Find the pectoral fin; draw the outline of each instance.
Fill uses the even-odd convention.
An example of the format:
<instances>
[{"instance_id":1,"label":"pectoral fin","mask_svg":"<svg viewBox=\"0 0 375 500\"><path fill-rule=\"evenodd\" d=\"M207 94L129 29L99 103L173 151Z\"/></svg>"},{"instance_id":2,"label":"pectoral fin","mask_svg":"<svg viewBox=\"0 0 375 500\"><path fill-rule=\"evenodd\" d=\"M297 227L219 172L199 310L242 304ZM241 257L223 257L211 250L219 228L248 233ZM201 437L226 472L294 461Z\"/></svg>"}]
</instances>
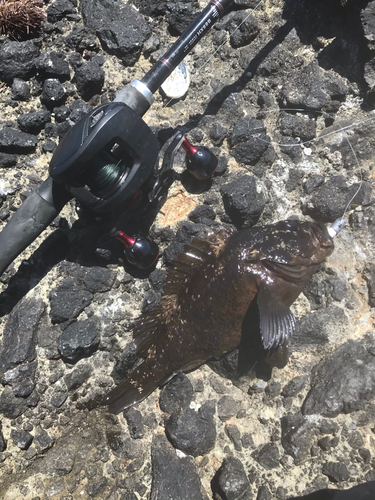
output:
<instances>
[{"instance_id":1,"label":"pectoral fin","mask_svg":"<svg viewBox=\"0 0 375 500\"><path fill-rule=\"evenodd\" d=\"M276 292L272 288L273 284L262 284L258 292L257 302L260 315L260 328L264 349L274 349L285 344L285 343L292 335L294 331L296 321L295 317L289 308L281 301Z\"/></svg>"}]
</instances>

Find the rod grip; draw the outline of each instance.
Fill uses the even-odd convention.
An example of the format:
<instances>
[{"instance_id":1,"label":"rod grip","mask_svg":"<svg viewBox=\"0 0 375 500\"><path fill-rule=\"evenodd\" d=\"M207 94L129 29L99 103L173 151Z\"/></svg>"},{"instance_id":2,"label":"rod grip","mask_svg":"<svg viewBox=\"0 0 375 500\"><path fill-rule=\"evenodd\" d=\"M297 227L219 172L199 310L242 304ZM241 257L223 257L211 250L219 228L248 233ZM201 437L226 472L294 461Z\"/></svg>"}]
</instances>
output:
<instances>
[{"instance_id":1,"label":"rod grip","mask_svg":"<svg viewBox=\"0 0 375 500\"><path fill-rule=\"evenodd\" d=\"M19 254L33 242L56 217L67 202L71 197L65 190L64 186L58 184L49 177L42 185L30 194L6 225L0 234L0 276Z\"/></svg>"}]
</instances>

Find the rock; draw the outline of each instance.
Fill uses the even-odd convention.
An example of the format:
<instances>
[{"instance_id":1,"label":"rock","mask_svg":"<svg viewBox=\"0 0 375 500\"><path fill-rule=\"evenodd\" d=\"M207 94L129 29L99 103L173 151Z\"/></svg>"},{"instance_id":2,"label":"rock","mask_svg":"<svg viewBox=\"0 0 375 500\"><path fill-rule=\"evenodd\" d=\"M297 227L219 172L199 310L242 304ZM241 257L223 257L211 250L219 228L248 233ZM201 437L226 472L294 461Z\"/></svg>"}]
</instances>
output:
<instances>
[{"instance_id":1,"label":"rock","mask_svg":"<svg viewBox=\"0 0 375 500\"><path fill-rule=\"evenodd\" d=\"M310 141L316 137L316 123L314 120L303 117L301 117L285 112L281 112L279 117L279 121L278 123L280 131L283 135L301 139L303 141Z\"/></svg>"},{"instance_id":2,"label":"rock","mask_svg":"<svg viewBox=\"0 0 375 500\"><path fill-rule=\"evenodd\" d=\"M322 185L314 195L306 208L306 213L316 220L324 222L332 222L343 215L347 205L357 191L359 187L358 183L348 186L343 176L333 176ZM351 207L362 205L365 200L368 200L371 190L367 183L363 183L359 191L351 202Z\"/></svg>"},{"instance_id":3,"label":"rock","mask_svg":"<svg viewBox=\"0 0 375 500\"><path fill-rule=\"evenodd\" d=\"M69 117L70 119L73 123L77 123L91 108L84 102L80 100L77 100L73 102L73 103L70 107L71 112Z\"/></svg>"},{"instance_id":4,"label":"rock","mask_svg":"<svg viewBox=\"0 0 375 500\"><path fill-rule=\"evenodd\" d=\"M17 164L17 156L15 155L4 153L0 153L0 168L8 168L13 166Z\"/></svg>"},{"instance_id":5,"label":"rock","mask_svg":"<svg viewBox=\"0 0 375 500\"><path fill-rule=\"evenodd\" d=\"M81 280L87 290L92 293L104 292L109 291L112 287L116 278L116 272L112 271L112 270L100 267L81 267L79 272L77 278Z\"/></svg>"},{"instance_id":6,"label":"rock","mask_svg":"<svg viewBox=\"0 0 375 500\"><path fill-rule=\"evenodd\" d=\"M233 444L236 451L242 451L242 446L241 435L240 431L236 425L230 424L226 424L225 427L225 432Z\"/></svg>"},{"instance_id":7,"label":"rock","mask_svg":"<svg viewBox=\"0 0 375 500\"><path fill-rule=\"evenodd\" d=\"M139 9L142 14L153 17L156 16L164 15L166 11L167 5L166 0L134 0L134 5Z\"/></svg>"},{"instance_id":8,"label":"rock","mask_svg":"<svg viewBox=\"0 0 375 500\"><path fill-rule=\"evenodd\" d=\"M172 380L163 390L160 396L159 403L161 410L170 414L177 411L179 408L183 408L188 407L193 398L193 388L191 383L189 379L186 375L181 373L172 379Z\"/></svg>"},{"instance_id":9,"label":"rock","mask_svg":"<svg viewBox=\"0 0 375 500\"><path fill-rule=\"evenodd\" d=\"M368 298L369 296L368 302L370 306L371 307L375 307L375 264L369 263L371 264L368 264L364 275L367 283L368 289Z\"/></svg>"},{"instance_id":10,"label":"rock","mask_svg":"<svg viewBox=\"0 0 375 500\"><path fill-rule=\"evenodd\" d=\"M219 123L216 122L211 128L209 135L210 138L212 143L216 146L221 146L223 143L225 138L226 138L228 131L228 129L224 127Z\"/></svg>"},{"instance_id":11,"label":"rock","mask_svg":"<svg viewBox=\"0 0 375 500\"><path fill-rule=\"evenodd\" d=\"M89 318L91 319L76 322L67 327L57 340L57 347L61 357L70 362L74 363L83 357L89 356L98 348L100 341L100 322L96 317Z\"/></svg>"},{"instance_id":12,"label":"rock","mask_svg":"<svg viewBox=\"0 0 375 500\"><path fill-rule=\"evenodd\" d=\"M193 236L203 238L205 237L207 229L205 225L201 224L194 224L190 222L182 221L177 232L175 237L171 244L165 249L163 254L166 265L170 265L176 258L178 253L184 250L185 246L189 244Z\"/></svg>"},{"instance_id":13,"label":"rock","mask_svg":"<svg viewBox=\"0 0 375 500\"><path fill-rule=\"evenodd\" d=\"M319 66L317 61L313 61L301 70L296 73L294 78L288 78L284 85L280 95L280 99L283 107L287 107L304 108L319 111L330 104L331 98L340 100L344 99L348 90L344 80L336 75L333 77L329 72L325 72Z\"/></svg>"},{"instance_id":14,"label":"rock","mask_svg":"<svg viewBox=\"0 0 375 500\"><path fill-rule=\"evenodd\" d=\"M64 380L67 387L68 391L74 391L80 387L88 380L91 375L92 371L92 367L87 364L83 365L81 364L66 375L65 374Z\"/></svg>"},{"instance_id":15,"label":"rock","mask_svg":"<svg viewBox=\"0 0 375 500\"><path fill-rule=\"evenodd\" d=\"M48 6L47 11L47 20L51 23L55 23L60 20L64 19L68 14L72 14L76 13L76 9L72 2L68 0L55 0L52 4Z\"/></svg>"},{"instance_id":16,"label":"rock","mask_svg":"<svg viewBox=\"0 0 375 500\"><path fill-rule=\"evenodd\" d=\"M99 479L99 480L91 482L86 486L86 490L89 497L94 497L99 496L99 499L101 494L103 494L108 482L108 480L105 476Z\"/></svg>"},{"instance_id":17,"label":"rock","mask_svg":"<svg viewBox=\"0 0 375 500\"><path fill-rule=\"evenodd\" d=\"M236 415L240 408L240 404L230 396L225 395L218 401L217 406L217 411L219 419L224 422Z\"/></svg>"},{"instance_id":18,"label":"rock","mask_svg":"<svg viewBox=\"0 0 375 500\"><path fill-rule=\"evenodd\" d=\"M309 345L323 345L327 343L333 343L341 339L345 339L349 333L349 322L344 310L333 305L326 308L311 312L302 317L297 323L295 332L293 336L293 341L299 349Z\"/></svg>"},{"instance_id":19,"label":"rock","mask_svg":"<svg viewBox=\"0 0 375 500\"><path fill-rule=\"evenodd\" d=\"M105 73L100 67L98 63L94 61L88 61L76 69L73 81L76 85L79 92L84 99L88 100L95 95L100 93L104 83Z\"/></svg>"},{"instance_id":20,"label":"rock","mask_svg":"<svg viewBox=\"0 0 375 500\"><path fill-rule=\"evenodd\" d=\"M0 426L0 452L1 452L5 451L6 447L7 447L6 442L4 438L3 434L1 430L1 423Z\"/></svg>"},{"instance_id":21,"label":"rock","mask_svg":"<svg viewBox=\"0 0 375 500\"><path fill-rule=\"evenodd\" d=\"M272 496L267 486L260 486L259 490L258 491L257 499L255 500L272 500Z\"/></svg>"},{"instance_id":22,"label":"rock","mask_svg":"<svg viewBox=\"0 0 375 500\"><path fill-rule=\"evenodd\" d=\"M304 189L307 194L311 194L314 190L321 186L324 182L324 178L322 175L318 174L313 174L315 175L310 176L304 184Z\"/></svg>"},{"instance_id":23,"label":"rock","mask_svg":"<svg viewBox=\"0 0 375 500\"><path fill-rule=\"evenodd\" d=\"M255 165L266 151L272 140L265 133L265 127L262 121L251 118L237 121L230 134L229 141L232 148L234 148L231 153L239 163L242 163L246 165Z\"/></svg>"},{"instance_id":24,"label":"rock","mask_svg":"<svg viewBox=\"0 0 375 500\"><path fill-rule=\"evenodd\" d=\"M280 457L278 447L271 443L265 445L259 450L258 450L251 455L259 464L267 470L271 470L271 469L279 467L280 463Z\"/></svg>"},{"instance_id":25,"label":"rock","mask_svg":"<svg viewBox=\"0 0 375 500\"><path fill-rule=\"evenodd\" d=\"M304 174L301 170L292 168L290 169L289 170L289 174L288 179L285 185L285 188L287 192L291 192L300 186L301 186L301 182L304 176Z\"/></svg>"},{"instance_id":26,"label":"rock","mask_svg":"<svg viewBox=\"0 0 375 500\"><path fill-rule=\"evenodd\" d=\"M200 205L196 207L189 213L188 217L192 222L197 223L204 223L204 219L215 220L216 214L214 209L208 205Z\"/></svg>"},{"instance_id":27,"label":"rock","mask_svg":"<svg viewBox=\"0 0 375 500\"><path fill-rule=\"evenodd\" d=\"M0 130L0 151L13 154L25 154L30 153L35 151L38 141L38 139L33 135L22 132L9 127Z\"/></svg>"},{"instance_id":28,"label":"rock","mask_svg":"<svg viewBox=\"0 0 375 500\"><path fill-rule=\"evenodd\" d=\"M323 465L322 473L328 477L331 481L335 483L348 480L350 476L349 472L345 464L341 463L329 462Z\"/></svg>"},{"instance_id":29,"label":"rock","mask_svg":"<svg viewBox=\"0 0 375 500\"><path fill-rule=\"evenodd\" d=\"M35 343L36 329L45 308L44 302L38 298L23 298L17 305L10 314L4 329L2 345L0 352L0 374L4 374L5 372L26 361L32 361L36 358Z\"/></svg>"},{"instance_id":30,"label":"rock","mask_svg":"<svg viewBox=\"0 0 375 500\"><path fill-rule=\"evenodd\" d=\"M304 375L301 375L296 377L289 381L285 387L283 389L281 394L285 397L293 397L297 395L304 389L308 382L308 377Z\"/></svg>"},{"instance_id":31,"label":"rock","mask_svg":"<svg viewBox=\"0 0 375 500\"><path fill-rule=\"evenodd\" d=\"M41 148L43 153L53 153L57 146L56 142L51 140L48 140L41 144Z\"/></svg>"},{"instance_id":32,"label":"rock","mask_svg":"<svg viewBox=\"0 0 375 500\"><path fill-rule=\"evenodd\" d=\"M151 31L141 14L128 4L119 3L112 0L83 0L80 5L85 26L94 30L99 38L103 47L108 53L117 55L121 59L125 66L133 65L138 60L144 43L151 33Z\"/></svg>"},{"instance_id":33,"label":"rock","mask_svg":"<svg viewBox=\"0 0 375 500\"><path fill-rule=\"evenodd\" d=\"M11 387L5 387L2 392L0 398L0 412L5 418L14 419L16 418L25 412L27 408L27 401L22 398L16 398L13 393Z\"/></svg>"},{"instance_id":34,"label":"rock","mask_svg":"<svg viewBox=\"0 0 375 500\"><path fill-rule=\"evenodd\" d=\"M131 408L124 412L124 416L127 422L130 434L133 439L137 439L142 438L144 434L144 430L143 419L142 415L137 409Z\"/></svg>"},{"instance_id":35,"label":"rock","mask_svg":"<svg viewBox=\"0 0 375 500\"><path fill-rule=\"evenodd\" d=\"M252 500L253 496L252 496L250 484L243 466L239 459L232 457L227 457L216 474L212 486L214 493L216 493L215 499L224 500Z\"/></svg>"},{"instance_id":36,"label":"rock","mask_svg":"<svg viewBox=\"0 0 375 500\"><path fill-rule=\"evenodd\" d=\"M282 445L286 453L294 458L295 465L299 465L309 458L311 458L310 450L317 432L316 423L305 418L301 418L298 414L297 421L294 425L289 425L292 423L285 417L282 418Z\"/></svg>"},{"instance_id":37,"label":"rock","mask_svg":"<svg viewBox=\"0 0 375 500\"><path fill-rule=\"evenodd\" d=\"M50 122L51 118L50 112L44 109L45 110L36 111L22 114L18 117L17 122L21 130L28 133L34 134L38 134L44 127L46 123Z\"/></svg>"},{"instance_id":38,"label":"rock","mask_svg":"<svg viewBox=\"0 0 375 500\"><path fill-rule=\"evenodd\" d=\"M279 145L281 152L287 155L297 164L302 158L302 150L300 141L292 137L288 136L284 136L280 139L280 143ZM324 177L323 180L324 182Z\"/></svg>"},{"instance_id":39,"label":"rock","mask_svg":"<svg viewBox=\"0 0 375 500\"><path fill-rule=\"evenodd\" d=\"M14 78L11 88L11 97L13 100L20 101L27 101L30 97L30 84L27 82L19 78Z\"/></svg>"},{"instance_id":40,"label":"rock","mask_svg":"<svg viewBox=\"0 0 375 500\"><path fill-rule=\"evenodd\" d=\"M227 213L236 226L251 225L255 224L259 218L265 206L265 199L263 193L257 194L256 181L254 176L245 175L234 181L223 185L220 189L226 213Z\"/></svg>"},{"instance_id":41,"label":"rock","mask_svg":"<svg viewBox=\"0 0 375 500\"><path fill-rule=\"evenodd\" d=\"M189 408L181 408L172 414L166 424L166 433L168 438L175 448L179 449L185 453L194 456L203 455L207 453L214 447L216 438L216 428L213 419L214 412L210 403L206 403L197 412Z\"/></svg>"},{"instance_id":42,"label":"rock","mask_svg":"<svg viewBox=\"0 0 375 500\"><path fill-rule=\"evenodd\" d=\"M42 93L40 96L41 103L46 105L47 108L53 108L63 103L66 97L66 93L64 87L58 79L53 78L49 78L44 81Z\"/></svg>"},{"instance_id":43,"label":"rock","mask_svg":"<svg viewBox=\"0 0 375 500\"><path fill-rule=\"evenodd\" d=\"M81 53L85 51L97 51L99 48L98 40L95 34L95 31L86 27L80 27L76 28L66 37L65 42L68 47Z\"/></svg>"},{"instance_id":44,"label":"rock","mask_svg":"<svg viewBox=\"0 0 375 500\"><path fill-rule=\"evenodd\" d=\"M173 2L171 8L171 12L168 18L169 24L168 28L173 36L178 36L182 34L190 25L197 16L198 12L194 3L186 3L183 1L179 2Z\"/></svg>"},{"instance_id":45,"label":"rock","mask_svg":"<svg viewBox=\"0 0 375 500\"><path fill-rule=\"evenodd\" d=\"M365 37L367 41L368 46L372 53L375 51L375 35L374 37L375 29L375 8L374 1L370 1L365 8L361 9L361 20Z\"/></svg>"},{"instance_id":46,"label":"rock","mask_svg":"<svg viewBox=\"0 0 375 500\"><path fill-rule=\"evenodd\" d=\"M58 477L62 477L68 475L72 471L75 461L75 453L71 450L72 444L66 441L64 442L59 441L53 448L48 450L45 456L45 460L41 463L39 467L43 468L43 473L51 476L55 478Z\"/></svg>"},{"instance_id":47,"label":"rock","mask_svg":"<svg viewBox=\"0 0 375 500\"><path fill-rule=\"evenodd\" d=\"M6 40L0 47L0 79L7 83L11 83L15 77L24 80L28 80L35 72L35 60L40 55L40 51L36 45L30 40L22 42Z\"/></svg>"},{"instance_id":48,"label":"rock","mask_svg":"<svg viewBox=\"0 0 375 500\"><path fill-rule=\"evenodd\" d=\"M11 432L11 438L16 446L17 446L22 450L27 450L30 446L33 440L33 437L29 432L25 431L19 431L12 429Z\"/></svg>"},{"instance_id":49,"label":"rock","mask_svg":"<svg viewBox=\"0 0 375 500\"><path fill-rule=\"evenodd\" d=\"M319 414L326 416L334 417L341 413L348 413L362 409L366 402L375 395L375 368L374 359L360 343L353 341L349 341L339 347L330 355L325 357L313 368L311 388L302 406L302 410L305 415Z\"/></svg>"},{"instance_id":50,"label":"rock","mask_svg":"<svg viewBox=\"0 0 375 500\"><path fill-rule=\"evenodd\" d=\"M50 402L55 408L60 408L66 400L68 396L68 392L67 391L64 387L58 386L57 386L52 394Z\"/></svg>"},{"instance_id":51,"label":"rock","mask_svg":"<svg viewBox=\"0 0 375 500\"><path fill-rule=\"evenodd\" d=\"M257 37L260 31L258 23L255 17L247 12L243 11L233 12L224 18L224 28L230 35L230 43L233 48L238 48L247 45Z\"/></svg>"},{"instance_id":52,"label":"rock","mask_svg":"<svg viewBox=\"0 0 375 500\"><path fill-rule=\"evenodd\" d=\"M40 428L36 430L35 436L35 440L37 447L40 451L44 451L51 447L53 441L46 431Z\"/></svg>"},{"instance_id":53,"label":"rock","mask_svg":"<svg viewBox=\"0 0 375 500\"><path fill-rule=\"evenodd\" d=\"M1 383L12 385L13 394L17 397L21 397L26 398L31 394L35 387L35 374L38 363L34 361L30 363L24 363L12 369L5 372L2 378Z\"/></svg>"},{"instance_id":54,"label":"rock","mask_svg":"<svg viewBox=\"0 0 375 500\"><path fill-rule=\"evenodd\" d=\"M71 278L65 278L59 285L50 292L49 296L51 309L50 310L50 315L52 323L60 323L67 320L75 318L91 303L93 296L89 291L83 289Z\"/></svg>"},{"instance_id":55,"label":"rock","mask_svg":"<svg viewBox=\"0 0 375 500\"><path fill-rule=\"evenodd\" d=\"M70 70L68 62L65 59L64 54L53 51L45 51L42 55L38 57L35 64L36 68L42 76L44 78L55 78L61 81L64 81L70 79Z\"/></svg>"},{"instance_id":56,"label":"rock","mask_svg":"<svg viewBox=\"0 0 375 500\"><path fill-rule=\"evenodd\" d=\"M106 431L106 436L109 447L110 447L115 455L121 458L124 458L128 460L132 460L143 456L143 449L142 444L132 439L127 435L123 432L116 429L112 430L111 429Z\"/></svg>"},{"instance_id":57,"label":"rock","mask_svg":"<svg viewBox=\"0 0 375 500\"><path fill-rule=\"evenodd\" d=\"M151 500L156 500L160 499L167 500L203 500L206 498L202 493L202 488L194 461L191 457L178 457L172 447L168 442L163 435L157 435L153 437L151 458L152 462L152 475Z\"/></svg>"},{"instance_id":58,"label":"rock","mask_svg":"<svg viewBox=\"0 0 375 500\"><path fill-rule=\"evenodd\" d=\"M55 117L55 121L58 123L61 123L68 119L70 114L70 110L65 106L64 105L57 107L53 108L53 113Z\"/></svg>"}]
</instances>

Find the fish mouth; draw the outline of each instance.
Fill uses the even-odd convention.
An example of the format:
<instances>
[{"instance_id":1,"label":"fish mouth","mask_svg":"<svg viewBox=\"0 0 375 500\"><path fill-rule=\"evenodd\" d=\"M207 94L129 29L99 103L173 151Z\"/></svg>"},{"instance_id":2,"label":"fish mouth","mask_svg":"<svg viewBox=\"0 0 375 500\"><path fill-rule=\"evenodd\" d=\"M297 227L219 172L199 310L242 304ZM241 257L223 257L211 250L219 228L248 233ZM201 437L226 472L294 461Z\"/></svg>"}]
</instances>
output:
<instances>
[{"instance_id":1,"label":"fish mouth","mask_svg":"<svg viewBox=\"0 0 375 500\"><path fill-rule=\"evenodd\" d=\"M311 236L313 240L317 240L320 246L324 248L329 248L333 246L333 241L329 234L326 226L322 223L314 223L310 226L309 231Z\"/></svg>"}]
</instances>

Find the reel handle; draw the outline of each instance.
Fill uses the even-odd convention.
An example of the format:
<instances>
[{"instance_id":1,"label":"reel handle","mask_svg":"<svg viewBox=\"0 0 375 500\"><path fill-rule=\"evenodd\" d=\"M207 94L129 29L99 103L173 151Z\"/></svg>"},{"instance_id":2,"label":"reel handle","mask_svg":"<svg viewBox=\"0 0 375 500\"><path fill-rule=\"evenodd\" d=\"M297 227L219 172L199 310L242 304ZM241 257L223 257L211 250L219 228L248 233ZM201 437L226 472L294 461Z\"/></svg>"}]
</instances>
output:
<instances>
[{"instance_id":1,"label":"reel handle","mask_svg":"<svg viewBox=\"0 0 375 500\"><path fill-rule=\"evenodd\" d=\"M159 256L159 250L158 246L154 241L147 237L143 237L136 235L132 237L119 230L113 235L124 244L124 253L126 258L129 263L140 269L146 269L150 267L155 263Z\"/></svg>"}]
</instances>

